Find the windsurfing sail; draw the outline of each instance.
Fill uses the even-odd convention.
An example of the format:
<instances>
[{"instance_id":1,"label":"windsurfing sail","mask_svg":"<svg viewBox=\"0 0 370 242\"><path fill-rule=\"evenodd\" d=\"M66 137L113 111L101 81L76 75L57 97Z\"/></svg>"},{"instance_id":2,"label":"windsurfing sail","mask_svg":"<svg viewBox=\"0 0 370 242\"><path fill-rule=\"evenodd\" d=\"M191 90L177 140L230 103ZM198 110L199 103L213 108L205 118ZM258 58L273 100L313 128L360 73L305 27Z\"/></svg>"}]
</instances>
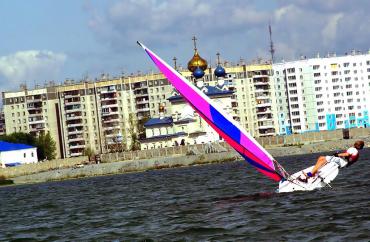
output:
<instances>
[{"instance_id":1,"label":"windsurfing sail","mask_svg":"<svg viewBox=\"0 0 370 242\"><path fill-rule=\"evenodd\" d=\"M182 96L199 114L210 126L214 128L216 132L238 152L247 162L256 167L256 169L271 179L278 181L285 177L285 174L281 172L282 168L264 148L226 113L220 108L215 105L209 97L197 88L178 72L145 46L139 42L137 42L146 52L158 68L177 90Z\"/></svg>"}]
</instances>

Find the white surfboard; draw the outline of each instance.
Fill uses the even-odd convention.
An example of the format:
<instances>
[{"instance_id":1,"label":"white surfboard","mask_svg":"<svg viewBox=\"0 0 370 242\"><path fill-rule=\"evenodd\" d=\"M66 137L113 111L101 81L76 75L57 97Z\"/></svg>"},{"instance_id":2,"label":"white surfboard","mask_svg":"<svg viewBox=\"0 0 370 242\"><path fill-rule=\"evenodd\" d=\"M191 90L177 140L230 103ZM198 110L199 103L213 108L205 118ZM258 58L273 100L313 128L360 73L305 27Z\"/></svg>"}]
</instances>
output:
<instances>
[{"instance_id":1,"label":"white surfboard","mask_svg":"<svg viewBox=\"0 0 370 242\"><path fill-rule=\"evenodd\" d=\"M303 172L307 173L311 171L314 166L309 167L290 176L289 180L284 180L279 182L279 187L278 192L281 193L285 192L302 191L310 191L315 189L319 189L330 185L328 184L335 179L339 172L339 167L336 163L332 162L328 162L319 170L315 176L307 179L307 182L300 181L298 178L300 177L304 178Z\"/></svg>"}]
</instances>

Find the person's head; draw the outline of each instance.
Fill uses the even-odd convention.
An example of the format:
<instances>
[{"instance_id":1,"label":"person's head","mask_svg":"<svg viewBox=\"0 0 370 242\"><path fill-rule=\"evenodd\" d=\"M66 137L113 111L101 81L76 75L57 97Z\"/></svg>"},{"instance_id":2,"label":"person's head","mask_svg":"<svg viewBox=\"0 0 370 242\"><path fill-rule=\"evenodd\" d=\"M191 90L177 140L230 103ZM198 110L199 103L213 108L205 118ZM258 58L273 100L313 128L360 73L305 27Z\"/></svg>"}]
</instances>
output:
<instances>
[{"instance_id":1,"label":"person's head","mask_svg":"<svg viewBox=\"0 0 370 242\"><path fill-rule=\"evenodd\" d=\"M363 149L364 145L364 141L360 140L359 140L354 143L354 147L357 149Z\"/></svg>"}]
</instances>

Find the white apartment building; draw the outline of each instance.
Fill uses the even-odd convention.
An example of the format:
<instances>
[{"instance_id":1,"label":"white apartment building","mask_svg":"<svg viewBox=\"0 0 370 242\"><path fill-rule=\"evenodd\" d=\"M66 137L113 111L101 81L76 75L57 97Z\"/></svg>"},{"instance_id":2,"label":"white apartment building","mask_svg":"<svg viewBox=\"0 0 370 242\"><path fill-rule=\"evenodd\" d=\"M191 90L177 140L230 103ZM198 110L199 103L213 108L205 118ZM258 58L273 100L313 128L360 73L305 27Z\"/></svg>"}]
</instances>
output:
<instances>
[{"instance_id":1,"label":"white apartment building","mask_svg":"<svg viewBox=\"0 0 370 242\"><path fill-rule=\"evenodd\" d=\"M127 149L131 146L132 134L137 133L140 139L145 138L145 131L140 128L149 118L159 118L159 107L164 107L164 116L171 117L179 108L174 108L169 99L173 94L174 89L161 73L150 74L109 79L105 77L96 81L83 81L76 83L69 80L62 85L54 85L30 90L26 89L14 92L2 92L6 131L7 135L14 132L29 132L36 136L43 132L49 132L57 145L57 157L70 157L82 155L85 150L89 148L98 153L110 152L118 148ZM233 92L231 96L231 115L255 137L268 136L274 135L278 129L275 98L275 87L273 83L271 65L265 64L247 65L225 66L227 76L219 78L214 75L214 68L208 68L205 75L201 80L205 86L220 86L224 89ZM186 70L179 70L185 77L192 81L191 73Z\"/></svg>"},{"instance_id":2,"label":"white apartment building","mask_svg":"<svg viewBox=\"0 0 370 242\"><path fill-rule=\"evenodd\" d=\"M343 56L329 56L322 58L321 57L273 64L274 77L276 92L277 113L279 125L279 134L284 134L292 132L298 133L307 131L330 130L358 127L369 127L370 87L370 54L361 54L352 52L352 54Z\"/></svg>"},{"instance_id":3,"label":"white apartment building","mask_svg":"<svg viewBox=\"0 0 370 242\"><path fill-rule=\"evenodd\" d=\"M6 133L5 122L5 118L4 113L2 109L0 109L0 136L3 135L7 134Z\"/></svg>"}]
</instances>

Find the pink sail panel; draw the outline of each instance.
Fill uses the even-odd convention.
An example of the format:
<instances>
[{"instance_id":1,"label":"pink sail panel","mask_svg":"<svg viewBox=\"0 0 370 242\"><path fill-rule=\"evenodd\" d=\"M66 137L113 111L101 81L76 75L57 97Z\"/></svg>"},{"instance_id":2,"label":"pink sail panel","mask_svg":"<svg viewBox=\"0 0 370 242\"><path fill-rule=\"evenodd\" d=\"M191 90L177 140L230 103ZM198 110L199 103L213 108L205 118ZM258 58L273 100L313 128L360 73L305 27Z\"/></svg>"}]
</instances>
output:
<instances>
[{"instance_id":1,"label":"pink sail panel","mask_svg":"<svg viewBox=\"0 0 370 242\"><path fill-rule=\"evenodd\" d=\"M281 180L282 176L275 170L273 159L262 146L259 145L254 138L249 135L245 130L238 126L232 118L221 110L216 107L209 98L175 70L146 47L139 43L144 49L159 69L179 92L182 95L210 126L214 128L225 140L251 164L257 168L261 172L265 175L277 181Z\"/></svg>"}]
</instances>

